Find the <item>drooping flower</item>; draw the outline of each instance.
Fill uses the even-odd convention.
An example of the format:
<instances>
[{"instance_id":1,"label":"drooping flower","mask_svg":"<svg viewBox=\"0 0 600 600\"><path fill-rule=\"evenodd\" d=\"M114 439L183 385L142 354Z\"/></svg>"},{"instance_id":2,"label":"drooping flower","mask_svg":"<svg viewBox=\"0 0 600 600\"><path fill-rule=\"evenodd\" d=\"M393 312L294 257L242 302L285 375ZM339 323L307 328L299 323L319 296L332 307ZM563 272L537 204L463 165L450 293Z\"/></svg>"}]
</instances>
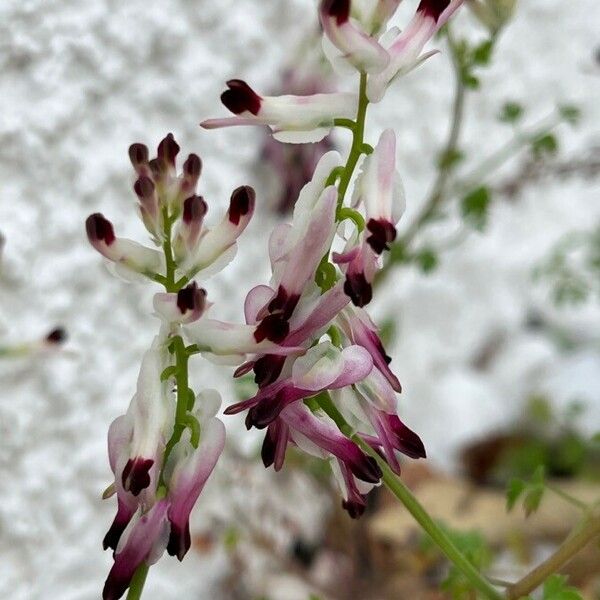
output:
<instances>
[{"instance_id":1,"label":"drooping flower","mask_svg":"<svg viewBox=\"0 0 600 600\"><path fill-rule=\"evenodd\" d=\"M333 126L335 118L351 118L355 114L357 106L357 95L350 93L320 93L304 96L285 95L279 96L260 96L245 81L234 79L227 82L228 89L221 95L221 102L236 116L232 117L205 120L201 124L202 128L209 129L242 125L266 125L270 127L276 140L285 142L298 143L317 142L324 138Z\"/></svg>"}]
</instances>

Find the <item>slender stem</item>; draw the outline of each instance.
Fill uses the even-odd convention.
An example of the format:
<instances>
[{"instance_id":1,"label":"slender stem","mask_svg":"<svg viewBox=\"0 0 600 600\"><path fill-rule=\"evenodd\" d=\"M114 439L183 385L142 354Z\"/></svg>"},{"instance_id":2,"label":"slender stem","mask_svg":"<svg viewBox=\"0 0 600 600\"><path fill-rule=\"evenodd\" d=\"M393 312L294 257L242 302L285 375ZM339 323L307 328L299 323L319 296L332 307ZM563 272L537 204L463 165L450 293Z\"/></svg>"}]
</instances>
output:
<instances>
[{"instance_id":1,"label":"slender stem","mask_svg":"<svg viewBox=\"0 0 600 600\"><path fill-rule=\"evenodd\" d=\"M355 168L364 150L364 135L367 109L369 102L366 94L367 76L365 73L361 73L360 78L358 107L356 121L351 129L353 134L351 147L347 162L341 175L338 188L338 214L342 207L345 195Z\"/></svg>"},{"instance_id":2,"label":"slender stem","mask_svg":"<svg viewBox=\"0 0 600 600\"><path fill-rule=\"evenodd\" d=\"M546 482L545 487L556 495L560 497L567 502L581 510L585 511L589 510L589 506L584 502L566 492L560 488Z\"/></svg>"},{"instance_id":3,"label":"slender stem","mask_svg":"<svg viewBox=\"0 0 600 600\"><path fill-rule=\"evenodd\" d=\"M127 595L126 600L140 600L149 568L148 564L142 563L136 570L130 584L129 590Z\"/></svg>"},{"instance_id":4,"label":"slender stem","mask_svg":"<svg viewBox=\"0 0 600 600\"><path fill-rule=\"evenodd\" d=\"M455 85L451 124L447 140L441 155L441 161L437 176L430 193L417 217L409 227L400 240L404 246L408 246L420 229L432 216L440 203L445 197L446 188L454 166L451 157L457 150L464 117L466 91L461 70L461 66L456 43L448 26L446 27L446 33L453 69Z\"/></svg>"},{"instance_id":5,"label":"slender stem","mask_svg":"<svg viewBox=\"0 0 600 600\"><path fill-rule=\"evenodd\" d=\"M319 405L334 421L340 430L377 461L383 472L383 481L388 488L407 509L413 517L438 546L441 550L456 567L484 597L490 600L502 600L503 596L484 578L464 555L453 543L447 535L432 518L395 473L390 468L385 460L358 435L352 433L352 429L332 401L328 393L321 393L316 398Z\"/></svg>"},{"instance_id":6,"label":"slender stem","mask_svg":"<svg viewBox=\"0 0 600 600\"><path fill-rule=\"evenodd\" d=\"M169 214L168 207L164 207L163 210L163 224L164 234L163 249L165 257L166 268L166 272L164 280L164 285L167 292L172 292L176 291L175 278L176 264L172 250L172 242L171 238L173 219Z\"/></svg>"},{"instance_id":7,"label":"slender stem","mask_svg":"<svg viewBox=\"0 0 600 600\"><path fill-rule=\"evenodd\" d=\"M175 377L177 385L177 400L176 407L175 422L172 435L166 445L162 464L163 466L159 480L159 486L165 486L164 475L164 469L171 452L180 439L182 434L186 427L186 422L188 414L189 387L188 380L188 363L190 355L181 336L178 335L172 338L175 360L176 373Z\"/></svg>"},{"instance_id":8,"label":"slender stem","mask_svg":"<svg viewBox=\"0 0 600 600\"><path fill-rule=\"evenodd\" d=\"M561 546L546 560L519 581L508 588L506 596L507 600L516 600L528 594L537 588L550 576L555 573L600 533L600 515L588 516L581 521L572 534L568 536Z\"/></svg>"}]
</instances>

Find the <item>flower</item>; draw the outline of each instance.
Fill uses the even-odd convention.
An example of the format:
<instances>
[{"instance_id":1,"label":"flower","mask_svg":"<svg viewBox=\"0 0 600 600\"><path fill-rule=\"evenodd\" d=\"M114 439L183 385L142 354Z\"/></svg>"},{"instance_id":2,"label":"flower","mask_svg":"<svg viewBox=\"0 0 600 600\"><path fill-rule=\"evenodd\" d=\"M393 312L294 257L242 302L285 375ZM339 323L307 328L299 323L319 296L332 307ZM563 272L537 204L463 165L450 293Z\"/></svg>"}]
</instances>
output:
<instances>
[{"instance_id":1,"label":"flower","mask_svg":"<svg viewBox=\"0 0 600 600\"><path fill-rule=\"evenodd\" d=\"M404 193L400 177L395 168L396 141L394 132L388 129L383 132L372 154L365 159L356 184L353 205L355 209L363 207L366 217L366 230L361 233L357 231L349 239L343 252L333 254L333 261L340 266L345 274L344 290L350 297L354 305L362 308L372 300L372 283L376 273L381 265L380 256L396 238L396 224L404 211L405 204Z\"/></svg>"},{"instance_id":2,"label":"flower","mask_svg":"<svg viewBox=\"0 0 600 600\"><path fill-rule=\"evenodd\" d=\"M246 82L237 79L227 81L227 89L221 96L221 100L225 107L234 113L234 117L204 120L200 125L206 129L210 129L241 125L269 125L275 138L280 141L294 143L317 142L324 138L333 126L335 118L349 118L355 115L357 104L357 95L350 93L320 93L304 96L285 95L279 96L259 96Z\"/></svg>"},{"instance_id":3,"label":"flower","mask_svg":"<svg viewBox=\"0 0 600 600\"><path fill-rule=\"evenodd\" d=\"M351 18L351 0L321 0L319 15L326 39L341 52L343 61L348 62L359 71L369 73L379 73L390 63L390 56L374 37L364 31L357 23L353 23ZM366 19L374 29L377 25L377 21L386 21L386 10L382 7L380 14L376 15L378 6ZM326 55L332 55L325 46ZM332 62L335 66L336 59Z\"/></svg>"},{"instance_id":4,"label":"flower","mask_svg":"<svg viewBox=\"0 0 600 600\"><path fill-rule=\"evenodd\" d=\"M116 237L112 223L100 213L91 214L86 221L86 232L91 245L106 258L113 263L116 274L128 280L140 275L159 281L166 275L166 263L162 246L166 239L171 237L171 230L176 230L172 242L175 262L175 276L189 280L200 275L206 278L225 267L235 255L237 239L247 226L254 212L255 202L255 192L250 186L242 186L232 191L229 209L222 221L211 229L204 226L204 218L208 210L206 201L195 193L202 169L201 159L195 154L190 154L182 166L182 172L178 175L176 171L176 159L180 147L169 133L158 145L156 158L150 159L148 148L142 144L132 144L129 150L129 156L137 176L133 187L139 202L138 206L140 218L150 234L153 244L162 249L151 248L132 240Z\"/></svg>"},{"instance_id":5,"label":"flower","mask_svg":"<svg viewBox=\"0 0 600 600\"><path fill-rule=\"evenodd\" d=\"M422 54L421 53L425 45L449 19L465 0L421 0L414 16L406 28L400 34L397 29L392 29L387 32L384 44L390 57L389 63L383 70L369 78L367 86L367 97L372 102L377 102L381 100L387 88L394 79L411 71L428 58L436 53L436 50Z\"/></svg>"}]
</instances>

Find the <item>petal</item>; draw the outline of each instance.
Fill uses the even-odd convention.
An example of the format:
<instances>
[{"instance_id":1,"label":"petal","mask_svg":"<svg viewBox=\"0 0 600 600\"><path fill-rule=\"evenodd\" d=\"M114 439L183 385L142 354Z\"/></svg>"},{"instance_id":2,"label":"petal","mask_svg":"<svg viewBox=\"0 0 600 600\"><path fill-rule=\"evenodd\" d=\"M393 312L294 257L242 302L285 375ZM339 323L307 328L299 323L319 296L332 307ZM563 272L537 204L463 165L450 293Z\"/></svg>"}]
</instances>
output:
<instances>
[{"instance_id":1,"label":"petal","mask_svg":"<svg viewBox=\"0 0 600 600\"><path fill-rule=\"evenodd\" d=\"M154 505L147 513L132 521L123 534L120 542L115 553L115 560L105 583L103 591L103 600L117 600L125 593L138 566L145 562L148 564L157 560L165 549L169 528L167 517L168 504L164 499Z\"/></svg>"},{"instance_id":2,"label":"petal","mask_svg":"<svg viewBox=\"0 0 600 600\"><path fill-rule=\"evenodd\" d=\"M298 358L294 363L292 369L292 382L294 386L305 390L318 391L326 389L341 375L344 368L344 360L341 352L330 342L322 342L308 350L304 356Z\"/></svg>"},{"instance_id":3,"label":"petal","mask_svg":"<svg viewBox=\"0 0 600 600\"><path fill-rule=\"evenodd\" d=\"M258 313L273 299L275 292L271 287L264 285L258 285L251 289L247 294L244 305L244 311L246 323L250 325L255 325L258 321Z\"/></svg>"},{"instance_id":4,"label":"petal","mask_svg":"<svg viewBox=\"0 0 600 600\"><path fill-rule=\"evenodd\" d=\"M385 49L372 37L368 35L353 24L350 19L350 0L322 0L319 12L320 19L325 35L342 53L345 59L362 72L373 73L379 72L385 68L389 62L390 58Z\"/></svg>"},{"instance_id":5,"label":"petal","mask_svg":"<svg viewBox=\"0 0 600 600\"><path fill-rule=\"evenodd\" d=\"M198 287L196 283L192 282L182 289L177 293L158 293L154 295L153 302L154 309L160 318L167 324L176 323L190 323L200 318L204 312L207 305L206 298L206 291Z\"/></svg>"}]
</instances>

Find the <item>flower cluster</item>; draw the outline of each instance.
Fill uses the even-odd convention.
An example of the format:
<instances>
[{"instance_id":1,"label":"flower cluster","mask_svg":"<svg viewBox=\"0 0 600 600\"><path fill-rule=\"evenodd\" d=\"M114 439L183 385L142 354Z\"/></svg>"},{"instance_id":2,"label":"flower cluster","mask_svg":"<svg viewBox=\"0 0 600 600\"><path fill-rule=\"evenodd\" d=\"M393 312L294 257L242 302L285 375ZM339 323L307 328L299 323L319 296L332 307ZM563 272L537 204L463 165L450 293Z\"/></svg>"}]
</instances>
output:
<instances>
[{"instance_id":1,"label":"flower cluster","mask_svg":"<svg viewBox=\"0 0 600 600\"><path fill-rule=\"evenodd\" d=\"M157 157L150 160L148 149L142 144L133 144L128 152L137 176L133 188L137 197L139 214L155 246L148 247L131 240L116 237L112 223L99 213L91 215L85 223L89 241L110 263L117 274L128 279L146 277L164 285L165 292L154 294L154 311L161 321L161 329L143 358L136 390L126 413L115 420L110 427L108 438L109 462L115 478L103 496L117 496L117 513L104 539L104 548L114 549L114 562L106 582L103 595L105 600L120 598L129 586L137 569L153 564L165 550L182 560L190 546L189 518L193 508L224 447L225 433L223 423L215 417L220 405L219 393L207 389L197 395L188 386L188 360L198 349L185 344L182 328L200 319L209 307L204 289L200 288L194 278L209 276L231 260L236 250L236 240L248 224L254 210L254 191L245 185L233 191L227 215L210 230L203 223L209 205L195 192L203 164L197 155L189 154L179 175L175 168L179 148L171 133L159 143Z\"/></svg>"},{"instance_id":2,"label":"flower cluster","mask_svg":"<svg viewBox=\"0 0 600 600\"><path fill-rule=\"evenodd\" d=\"M226 415L247 411L246 426L267 429L262 448L263 464L281 469L288 445L294 445L313 455L329 460L344 497L343 506L353 518L364 513L367 492L380 481L383 472L374 456L384 457L391 469L399 473L398 451L415 459L426 455L421 440L398 417L396 395L401 389L373 322L364 308L372 299L374 277L382 265L382 255L396 238L396 225L404 209L404 192L395 166L396 140L393 130L384 131L374 149L363 141L367 104L380 101L392 81L416 67L435 52L422 53L425 45L461 4L462 0L421 0L414 17L402 33L396 27L386 28L401 0L321 0L319 10L325 53L336 70L360 73L359 93L319 93L303 96L262 96L240 79L229 80L220 101L236 116L204 121L201 125L207 129L238 125L269 125L276 140L290 142L320 141L336 124L352 130L353 143L345 165L336 151L323 155L310 182L300 192L291 223L277 226L268 241L273 277L268 285L258 285L246 295L244 326L203 319L187 327L189 337L202 349L214 355L238 356L242 363L234 375L240 376L252 371L259 390L253 397L226 408ZM350 206L343 205L354 172L362 160Z\"/></svg>"}]
</instances>

